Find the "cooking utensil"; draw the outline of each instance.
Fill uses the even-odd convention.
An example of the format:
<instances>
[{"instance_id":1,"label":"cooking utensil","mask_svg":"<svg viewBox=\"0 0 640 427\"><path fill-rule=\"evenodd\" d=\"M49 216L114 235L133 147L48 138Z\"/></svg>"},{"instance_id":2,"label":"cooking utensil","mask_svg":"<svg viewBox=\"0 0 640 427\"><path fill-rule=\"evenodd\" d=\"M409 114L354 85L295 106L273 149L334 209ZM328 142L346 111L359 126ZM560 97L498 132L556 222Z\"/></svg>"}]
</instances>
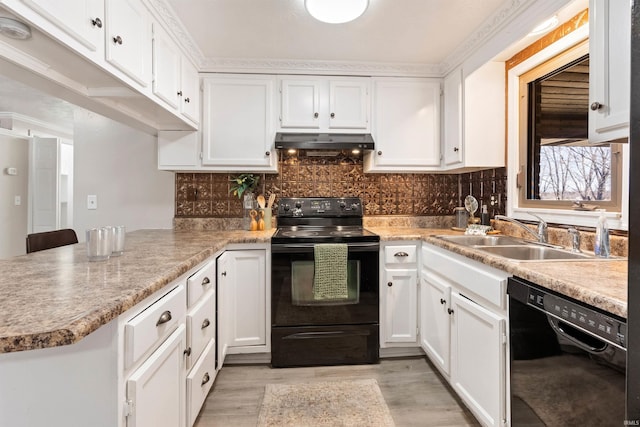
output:
<instances>
[{"instance_id":1,"label":"cooking utensil","mask_svg":"<svg viewBox=\"0 0 640 427\"><path fill-rule=\"evenodd\" d=\"M256 199L258 204L261 209L264 209L265 207L265 199L263 195L261 194L259 195L258 195Z\"/></svg>"},{"instance_id":2,"label":"cooking utensil","mask_svg":"<svg viewBox=\"0 0 640 427\"><path fill-rule=\"evenodd\" d=\"M271 193L268 200L267 208L271 209L275 200L276 195L274 194L276 193Z\"/></svg>"}]
</instances>

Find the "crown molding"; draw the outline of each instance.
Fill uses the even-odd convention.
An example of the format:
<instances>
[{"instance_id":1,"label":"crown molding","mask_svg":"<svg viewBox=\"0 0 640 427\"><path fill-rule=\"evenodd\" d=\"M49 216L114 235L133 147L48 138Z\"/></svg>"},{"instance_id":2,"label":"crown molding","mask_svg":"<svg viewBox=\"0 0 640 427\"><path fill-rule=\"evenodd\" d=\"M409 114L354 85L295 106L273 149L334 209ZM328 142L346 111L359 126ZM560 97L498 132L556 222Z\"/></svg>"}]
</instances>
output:
<instances>
[{"instance_id":1,"label":"crown molding","mask_svg":"<svg viewBox=\"0 0 640 427\"><path fill-rule=\"evenodd\" d=\"M192 61L199 70L204 59L202 51L195 42L188 31L177 17L176 13L166 0L145 0L149 8L156 18L160 20L173 36L182 49L185 54L189 56Z\"/></svg>"},{"instance_id":2,"label":"crown molding","mask_svg":"<svg viewBox=\"0 0 640 427\"><path fill-rule=\"evenodd\" d=\"M332 61L308 60L262 59L211 58L206 58L201 65L201 72L255 73L292 74L308 74L329 75L333 74L348 75L387 76L420 77L441 77L442 73L440 64L420 64Z\"/></svg>"},{"instance_id":3,"label":"crown molding","mask_svg":"<svg viewBox=\"0 0 640 427\"><path fill-rule=\"evenodd\" d=\"M504 4L501 8L483 22L476 32L471 35L451 54L440 64L444 75L460 64L483 45L502 28L508 22L523 11L528 5L532 5L536 0L511 0Z\"/></svg>"}]
</instances>

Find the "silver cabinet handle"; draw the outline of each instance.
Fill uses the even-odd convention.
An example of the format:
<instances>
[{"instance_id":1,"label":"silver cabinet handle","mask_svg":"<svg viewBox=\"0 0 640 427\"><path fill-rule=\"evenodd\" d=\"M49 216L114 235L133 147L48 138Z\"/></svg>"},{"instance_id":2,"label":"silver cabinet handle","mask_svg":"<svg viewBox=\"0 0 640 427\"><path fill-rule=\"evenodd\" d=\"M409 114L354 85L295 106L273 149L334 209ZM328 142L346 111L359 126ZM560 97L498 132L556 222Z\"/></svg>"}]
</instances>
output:
<instances>
[{"instance_id":1,"label":"silver cabinet handle","mask_svg":"<svg viewBox=\"0 0 640 427\"><path fill-rule=\"evenodd\" d=\"M209 372L206 372L203 377L201 384L201 387L210 381L210 377L208 373Z\"/></svg>"},{"instance_id":2,"label":"silver cabinet handle","mask_svg":"<svg viewBox=\"0 0 640 427\"><path fill-rule=\"evenodd\" d=\"M377 154L380 156L382 155L382 151L380 150L376 152L378 153Z\"/></svg>"},{"instance_id":3,"label":"silver cabinet handle","mask_svg":"<svg viewBox=\"0 0 640 427\"><path fill-rule=\"evenodd\" d=\"M185 103L190 103L190 98L188 97L187 96L184 100Z\"/></svg>"},{"instance_id":4,"label":"silver cabinet handle","mask_svg":"<svg viewBox=\"0 0 640 427\"><path fill-rule=\"evenodd\" d=\"M209 319L205 319L202 324L201 329L204 329L208 327L209 325L210 327L210 323Z\"/></svg>"},{"instance_id":5,"label":"silver cabinet handle","mask_svg":"<svg viewBox=\"0 0 640 427\"><path fill-rule=\"evenodd\" d=\"M100 18L96 17L95 19L91 19L91 22L93 26L100 28L102 28L102 22Z\"/></svg>"},{"instance_id":6,"label":"silver cabinet handle","mask_svg":"<svg viewBox=\"0 0 640 427\"><path fill-rule=\"evenodd\" d=\"M440 301L441 305L442 305L446 304L446 300L444 299L440 299Z\"/></svg>"},{"instance_id":7,"label":"silver cabinet handle","mask_svg":"<svg viewBox=\"0 0 640 427\"><path fill-rule=\"evenodd\" d=\"M184 350L183 354L187 356L190 356L192 351L191 347L188 347L188 348Z\"/></svg>"},{"instance_id":8,"label":"silver cabinet handle","mask_svg":"<svg viewBox=\"0 0 640 427\"><path fill-rule=\"evenodd\" d=\"M159 318L156 324L156 326L169 322L172 318L171 312L167 310L168 311L164 311Z\"/></svg>"},{"instance_id":9,"label":"silver cabinet handle","mask_svg":"<svg viewBox=\"0 0 640 427\"><path fill-rule=\"evenodd\" d=\"M602 108L604 105L596 101L597 102L593 102L590 106L590 108L592 111L596 111Z\"/></svg>"},{"instance_id":10,"label":"silver cabinet handle","mask_svg":"<svg viewBox=\"0 0 640 427\"><path fill-rule=\"evenodd\" d=\"M319 113L317 112L315 112L313 116L315 117L313 118L318 118L319 117Z\"/></svg>"},{"instance_id":11,"label":"silver cabinet handle","mask_svg":"<svg viewBox=\"0 0 640 427\"><path fill-rule=\"evenodd\" d=\"M459 148L458 147L454 147L453 150L454 152L458 152L459 150Z\"/></svg>"},{"instance_id":12,"label":"silver cabinet handle","mask_svg":"<svg viewBox=\"0 0 640 427\"><path fill-rule=\"evenodd\" d=\"M207 277L205 277L202 281L201 285L204 286L210 283L210 279Z\"/></svg>"},{"instance_id":13,"label":"silver cabinet handle","mask_svg":"<svg viewBox=\"0 0 640 427\"><path fill-rule=\"evenodd\" d=\"M394 256L399 257L407 257L409 256L408 253L404 252L398 252L394 254Z\"/></svg>"},{"instance_id":14,"label":"silver cabinet handle","mask_svg":"<svg viewBox=\"0 0 640 427\"><path fill-rule=\"evenodd\" d=\"M454 312L454 310L450 308L448 308L447 311L449 315L453 314Z\"/></svg>"},{"instance_id":15,"label":"silver cabinet handle","mask_svg":"<svg viewBox=\"0 0 640 427\"><path fill-rule=\"evenodd\" d=\"M330 116L332 119L335 118L335 113L331 112L333 113L330 113Z\"/></svg>"},{"instance_id":16,"label":"silver cabinet handle","mask_svg":"<svg viewBox=\"0 0 640 427\"><path fill-rule=\"evenodd\" d=\"M221 276L226 276L227 275L226 271L222 271L224 272L221 272Z\"/></svg>"},{"instance_id":17,"label":"silver cabinet handle","mask_svg":"<svg viewBox=\"0 0 640 427\"><path fill-rule=\"evenodd\" d=\"M122 45L123 43L123 39L119 35L115 37L113 37L113 42L116 44Z\"/></svg>"},{"instance_id":18,"label":"silver cabinet handle","mask_svg":"<svg viewBox=\"0 0 640 427\"><path fill-rule=\"evenodd\" d=\"M183 94L183 92L182 91L178 91L177 94L178 96L182 96Z\"/></svg>"}]
</instances>

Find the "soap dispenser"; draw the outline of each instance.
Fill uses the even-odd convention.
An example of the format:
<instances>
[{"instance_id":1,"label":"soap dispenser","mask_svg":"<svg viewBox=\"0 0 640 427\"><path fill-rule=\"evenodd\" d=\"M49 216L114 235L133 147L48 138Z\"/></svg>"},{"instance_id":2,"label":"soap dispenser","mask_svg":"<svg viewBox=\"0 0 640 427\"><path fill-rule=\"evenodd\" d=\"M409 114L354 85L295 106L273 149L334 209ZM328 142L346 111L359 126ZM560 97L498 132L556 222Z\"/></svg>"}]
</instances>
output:
<instances>
[{"instance_id":1,"label":"soap dispenser","mask_svg":"<svg viewBox=\"0 0 640 427\"><path fill-rule=\"evenodd\" d=\"M481 218L481 224L484 225L491 225L490 220L490 214L489 216L487 205L482 205Z\"/></svg>"},{"instance_id":2,"label":"soap dispenser","mask_svg":"<svg viewBox=\"0 0 640 427\"><path fill-rule=\"evenodd\" d=\"M595 210L600 214L597 222L594 246L594 252L597 257L608 258L610 254L610 250L609 233L607 221L604 208Z\"/></svg>"}]
</instances>

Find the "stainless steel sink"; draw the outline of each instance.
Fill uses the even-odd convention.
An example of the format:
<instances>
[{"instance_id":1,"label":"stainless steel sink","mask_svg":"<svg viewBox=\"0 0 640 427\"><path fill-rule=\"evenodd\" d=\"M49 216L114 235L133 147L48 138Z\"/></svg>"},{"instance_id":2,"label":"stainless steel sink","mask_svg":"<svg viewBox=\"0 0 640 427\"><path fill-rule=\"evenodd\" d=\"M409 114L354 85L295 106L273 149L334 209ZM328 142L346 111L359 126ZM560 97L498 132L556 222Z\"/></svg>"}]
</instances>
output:
<instances>
[{"instance_id":1,"label":"stainless steel sink","mask_svg":"<svg viewBox=\"0 0 640 427\"><path fill-rule=\"evenodd\" d=\"M561 260L592 260L597 259L592 255L582 253L578 253L549 247L532 245L509 246L498 246L477 248L487 253L514 260L523 261Z\"/></svg>"},{"instance_id":2,"label":"stainless steel sink","mask_svg":"<svg viewBox=\"0 0 640 427\"><path fill-rule=\"evenodd\" d=\"M469 246L491 246L514 245L520 245L527 244L523 240L509 236L489 235L439 235L438 238L443 240L462 245Z\"/></svg>"}]
</instances>

